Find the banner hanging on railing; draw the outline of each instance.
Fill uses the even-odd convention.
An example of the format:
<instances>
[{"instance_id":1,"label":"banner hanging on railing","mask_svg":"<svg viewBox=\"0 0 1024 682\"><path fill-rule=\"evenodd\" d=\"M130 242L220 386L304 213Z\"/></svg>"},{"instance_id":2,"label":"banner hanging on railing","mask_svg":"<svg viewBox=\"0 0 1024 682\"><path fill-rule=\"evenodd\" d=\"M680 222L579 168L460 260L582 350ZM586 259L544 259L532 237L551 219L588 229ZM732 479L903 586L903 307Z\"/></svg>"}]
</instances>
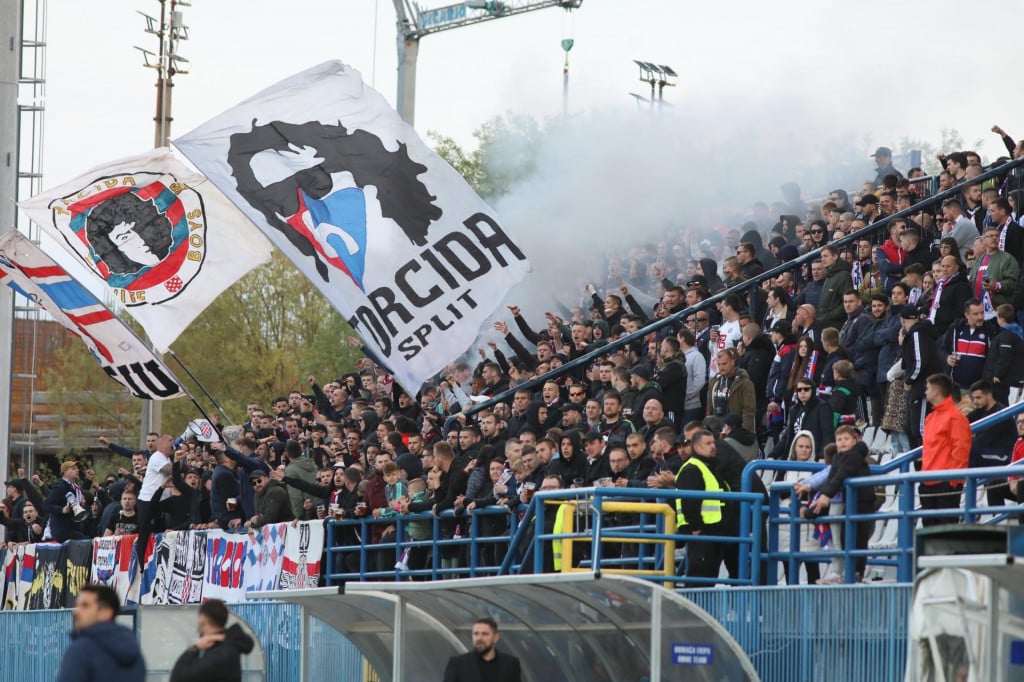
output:
<instances>
[{"instance_id":1,"label":"banner hanging on railing","mask_svg":"<svg viewBox=\"0 0 1024 682\"><path fill-rule=\"evenodd\" d=\"M322 521L270 524L243 534L214 530L169 531L151 536L144 569L139 576L135 556L136 535L120 535L60 543L23 544L0 548L0 565L3 569L0 596L4 611L72 607L81 588L87 581L114 587L124 604L195 604L212 597L231 602L244 601L246 592L316 586L325 537Z\"/></svg>"}]
</instances>

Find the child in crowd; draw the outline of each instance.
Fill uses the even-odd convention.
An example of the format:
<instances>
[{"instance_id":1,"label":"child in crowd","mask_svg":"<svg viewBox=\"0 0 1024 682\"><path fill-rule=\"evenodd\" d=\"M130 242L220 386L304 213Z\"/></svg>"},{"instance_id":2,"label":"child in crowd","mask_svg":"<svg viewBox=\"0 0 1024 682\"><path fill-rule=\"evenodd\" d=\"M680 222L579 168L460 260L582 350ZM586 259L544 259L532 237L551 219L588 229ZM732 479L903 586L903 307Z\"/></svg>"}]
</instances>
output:
<instances>
[{"instance_id":1,"label":"child in crowd","mask_svg":"<svg viewBox=\"0 0 1024 682\"><path fill-rule=\"evenodd\" d=\"M861 389L859 384L854 376L854 367L852 362L846 359L837 361L832 367L835 384L829 401L833 414L832 426L837 427L844 424L853 425L857 422L857 412Z\"/></svg>"},{"instance_id":2,"label":"child in crowd","mask_svg":"<svg viewBox=\"0 0 1024 682\"><path fill-rule=\"evenodd\" d=\"M854 426L842 425L836 429L835 442L836 450L825 481L821 484L820 493L809 508L809 514L816 516L826 513L830 515L838 515L832 505L832 498L841 495L847 479L870 475L868 446L861 441L861 435ZM861 521L855 523L854 549L861 550L866 549L874 527L874 521ZM875 489L869 485L858 489L855 511L859 514L871 511L875 496ZM856 569L855 582L860 582L865 574L866 557L859 556L855 558ZM833 528L833 534L838 536L841 545L850 541L844 535L845 523L837 523L838 529Z\"/></svg>"},{"instance_id":3,"label":"child in crowd","mask_svg":"<svg viewBox=\"0 0 1024 682\"><path fill-rule=\"evenodd\" d=\"M802 430L797 433L790 447L789 460L806 463L814 461L815 444L813 435L810 431ZM815 524L799 524L795 528L798 535L795 551L802 552L820 551L823 545L815 535ZM778 542L779 552L791 552L792 544L791 536L793 525L785 521L779 527L779 538ZM802 563L806 570L808 584L818 583L820 573L818 561L809 560L798 563L798 567ZM786 471L783 481L796 484L807 472L793 471ZM788 584L800 584L800 577L798 572L794 575L789 575L789 561L782 561ZM807 502L801 502L801 510L807 506ZM783 506L784 514L789 508L788 504Z\"/></svg>"}]
</instances>

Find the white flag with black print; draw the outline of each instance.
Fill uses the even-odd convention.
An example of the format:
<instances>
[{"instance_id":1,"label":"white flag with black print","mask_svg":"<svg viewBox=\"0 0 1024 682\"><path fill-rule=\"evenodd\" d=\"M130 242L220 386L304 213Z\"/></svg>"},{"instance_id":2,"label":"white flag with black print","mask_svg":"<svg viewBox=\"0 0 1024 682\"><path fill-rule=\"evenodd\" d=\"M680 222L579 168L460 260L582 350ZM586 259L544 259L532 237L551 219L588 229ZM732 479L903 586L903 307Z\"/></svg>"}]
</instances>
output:
<instances>
[{"instance_id":1,"label":"white flag with black print","mask_svg":"<svg viewBox=\"0 0 1024 682\"><path fill-rule=\"evenodd\" d=\"M107 374L138 398L156 400L175 398L185 395L180 383L163 363L133 332L90 292L22 234L13 230L0 238L0 284L9 286L23 296L36 302L54 319L80 338Z\"/></svg>"},{"instance_id":2,"label":"white flag with black print","mask_svg":"<svg viewBox=\"0 0 1024 682\"><path fill-rule=\"evenodd\" d=\"M157 349L165 353L173 342L203 310L225 290L253 268L268 261L274 247L204 176L186 167L168 148L162 148L95 168L62 185L18 204L24 212L45 232L107 283L111 296L139 322Z\"/></svg>"},{"instance_id":3,"label":"white flag with black print","mask_svg":"<svg viewBox=\"0 0 1024 682\"><path fill-rule=\"evenodd\" d=\"M366 85L357 71L334 60L300 73L263 91L173 142L175 146L229 197L262 230L350 322L372 351L409 393L466 350L509 289L529 272L529 261L492 212L456 171L428 147L375 90Z\"/></svg>"}]
</instances>

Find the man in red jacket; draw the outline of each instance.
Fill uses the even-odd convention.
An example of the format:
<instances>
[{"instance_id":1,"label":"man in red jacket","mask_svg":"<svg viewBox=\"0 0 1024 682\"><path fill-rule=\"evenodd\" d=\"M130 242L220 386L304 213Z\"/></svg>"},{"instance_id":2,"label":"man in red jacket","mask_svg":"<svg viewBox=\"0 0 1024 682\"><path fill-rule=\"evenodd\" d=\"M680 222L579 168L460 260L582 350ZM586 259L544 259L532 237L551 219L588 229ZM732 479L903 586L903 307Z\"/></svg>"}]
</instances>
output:
<instances>
[{"instance_id":1,"label":"man in red jacket","mask_svg":"<svg viewBox=\"0 0 1024 682\"><path fill-rule=\"evenodd\" d=\"M932 471L968 468L972 437L969 421L959 410L952 398L953 388L952 380L946 374L933 374L926 379L925 398L932 407L932 411L925 419L921 471ZM956 508L960 506L960 496L963 486L963 480L921 482L918 491L922 510L928 510ZM922 525L929 526L950 523L957 523L958 519L954 517L930 517L922 519Z\"/></svg>"}]
</instances>

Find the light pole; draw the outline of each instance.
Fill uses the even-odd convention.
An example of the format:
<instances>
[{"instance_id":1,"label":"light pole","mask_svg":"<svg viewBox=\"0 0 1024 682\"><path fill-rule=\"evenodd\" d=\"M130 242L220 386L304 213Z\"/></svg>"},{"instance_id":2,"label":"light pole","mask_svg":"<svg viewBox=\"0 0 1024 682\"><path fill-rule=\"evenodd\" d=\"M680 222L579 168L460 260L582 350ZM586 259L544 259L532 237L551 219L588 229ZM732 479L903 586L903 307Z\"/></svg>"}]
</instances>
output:
<instances>
[{"instance_id":1,"label":"light pole","mask_svg":"<svg viewBox=\"0 0 1024 682\"><path fill-rule=\"evenodd\" d=\"M147 23L145 32L156 36L158 40L158 49L156 53L141 47L135 46L144 55L144 66L155 69L158 75L156 85L157 90L156 103L154 147L164 147L169 145L171 132L173 79L175 75L183 75L189 73L189 62L178 53L178 42L189 39L188 28L183 22L183 14L179 8L191 6L190 0L157 0L161 7L159 20L140 11Z\"/></svg>"},{"instance_id":2,"label":"light pole","mask_svg":"<svg viewBox=\"0 0 1024 682\"><path fill-rule=\"evenodd\" d=\"M677 84L673 81L679 76L671 67L638 60L633 60L640 70L639 80L650 85L651 90L650 103L652 114L657 103L659 110L664 106L663 93L665 86L673 87ZM633 95L639 101L641 97Z\"/></svg>"},{"instance_id":3,"label":"light pole","mask_svg":"<svg viewBox=\"0 0 1024 682\"><path fill-rule=\"evenodd\" d=\"M171 136L173 79L175 75L189 73L189 61L177 53L179 41L189 40L188 27L184 24L182 12L179 8L191 6L190 0L158 0L160 7L160 19L138 12L147 20L145 32L157 36L158 48L156 53L141 47L135 46L144 55L144 66L157 70L154 148L169 146ZM147 432L161 432L162 405L159 401L148 400L143 403L140 424L140 443L144 443Z\"/></svg>"}]
</instances>

